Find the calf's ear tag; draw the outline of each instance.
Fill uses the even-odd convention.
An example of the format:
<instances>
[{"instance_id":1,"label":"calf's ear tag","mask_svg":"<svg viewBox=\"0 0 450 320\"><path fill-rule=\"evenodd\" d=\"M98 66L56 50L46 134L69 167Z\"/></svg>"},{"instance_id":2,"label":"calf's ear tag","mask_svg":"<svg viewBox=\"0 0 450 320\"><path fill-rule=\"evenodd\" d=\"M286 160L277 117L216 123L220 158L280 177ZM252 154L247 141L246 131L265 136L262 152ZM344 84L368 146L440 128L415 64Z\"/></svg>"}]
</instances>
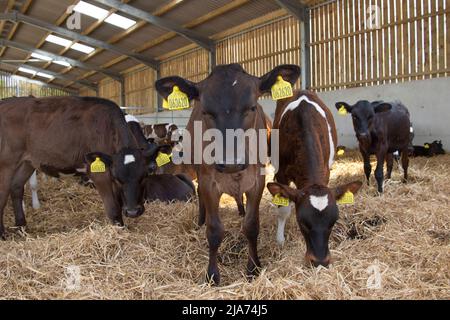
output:
<instances>
[{"instance_id":1,"label":"calf's ear tag","mask_svg":"<svg viewBox=\"0 0 450 320\"><path fill-rule=\"evenodd\" d=\"M345 152L344 149L341 149L337 151L337 155L341 156L344 155Z\"/></svg>"},{"instance_id":2,"label":"calf's ear tag","mask_svg":"<svg viewBox=\"0 0 450 320\"><path fill-rule=\"evenodd\" d=\"M424 144L424 148L427 149L431 148L430 147L429 144Z\"/></svg>"},{"instance_id":3,"label":"calf's ear tag","mask_svg":"<svg viewBox=\"0 0 450 320\"><path fill-rule=\"evenodd\" d=\"M96 157L95 161L91 163L90 169L91 173L102 173L106 172L106 166L104 162L98 157Z\"/></svg>"},{"instance_id":4,"label":"calf's ear tag","mask_svg":"<svg viewBox=\"0 0 450 320\"><path fill-rule=\"evenodd\" d=\"M272 203L279 206L285 206L283 207L289 206L289 199L283 197L279 194L277 194L273 196Z\"/></svg>"},{"instance_id":5,"label":"calf's ear tag","mask_svg":"<svg viewBox=\"0 0 450 320\"><path fill-rule=\"evenodd\" d=\"M158 167L161 167L171 162L171 159L172 155L167 153L159 152L157 158L156 157L156 162Z\"/></svg>"},{"instance_id":6,"label":"calf's ear tag","mask_svg":"<svg viewBox=\"0 0 450 320\"><path fill-rule=\"evenodd\" d=\"M344 105L341 105L341 106L338 111L339 114L344 116L347 115L348 112L347 111Z\"/></svg>"},{"instance_id":7,"label":"calf's ear tag","mask_svg":"<svg viewBox=\"0 0 450 320\"><path fill-rule=\"evenodd\" d=\"M278 75L275 83L271 88L271 92L273 100L278 100L288 98L293 96L293 91L291 83L284 80L281 75Z\"/></svg>"},{"instance_id":8,"label":"calf's ear tag","mask_svg":"<svg viewBox=\"0 0 450 320\"><path fill-rule=\"evenodd\" d=\"M168 104L168 109L171 110L179 110L186 109L190 107L189 100L187 94L181 91L178 86L174 86L173 89L172 93L168 96L167 100Z\"/></svg>"},{"instance_id":9,"label":"calf's ear tag","mask_svg":"<svg viewBox=\"0 0 450 320\"><path fill-rule=\"evenodd\" d=\"M165 109L169 109L168 101L165 99L163 99L163 103L162 107Z\"/></svg>"},{"instance_id":10,"label":"calf's ear tag","mask_svg":"<svg viewBox=\"0 0 450 320\"><path fill-rule=\"evenodd\" d=\"M351 191L347 191L337 202L339 204L354 204L354 195Z\"/></svg>"}]
</instances>

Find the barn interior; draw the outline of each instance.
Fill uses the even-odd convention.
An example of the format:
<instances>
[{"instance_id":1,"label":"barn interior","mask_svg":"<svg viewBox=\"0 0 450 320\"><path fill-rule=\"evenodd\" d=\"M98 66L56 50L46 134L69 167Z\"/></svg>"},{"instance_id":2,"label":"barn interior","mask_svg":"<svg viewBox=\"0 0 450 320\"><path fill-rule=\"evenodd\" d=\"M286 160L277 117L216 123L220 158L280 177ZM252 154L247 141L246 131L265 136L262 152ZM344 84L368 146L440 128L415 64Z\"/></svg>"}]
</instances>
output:
<instances>
[{"instance_id":1,"label":"barn interior","mask_svg":"<svg viewBox=\"0 0 450 320\"><path fill-rule=\"evenodd\" d=\"M145 124L173 122L183 129L191 111L166 111L154 87L155 80L171 75L178 75L195 82L205 79L215 65L239 63L250 73L259 77L280 63L301 65L303 75L294 87L315 91L333 112L341 145L353 150L358 147L350 117L340 116L334 106L337 101L380 100L401 100L410 111L415 133L414 145L441 139L446 150L450 144L448 120L450 116L450 0L445 0L160 0L1 0L0 8L0 98L32 95L37 97L75 95L109 98ZM340 218L333 232L330 246L334 261L329 268L312 268L303 262L305 246L293 214L288 222L286 244L280 248L275 241L276 218L270 195L266 190L261 205L260 254L264 268L261 275L252 282L246 280L243 267L247 256L246 239L240 234L241 222L232 199L225 196L221 203L221 213L227 234L220 250L220 266L223 282L219 288L204 283L208 250L204 228L196 228L197 202L164 204L158 202L146 204L146 214L137 220L126 219L126 229L109 226L96 190L80 186L75 179L39 179L42 208L31 209L31 196L27 185L25 201L28 224L26 230L15 230L10 202L5 214L9 235L0 245L0 297L8 299L221 299L448 299L450 274L449 187L450 155L411 159L410 180L406 185L401 182L401 166L396 164L392 179L386 180L385 194L377 195L374 179L357 194L355 205L340 205ZM354 150L336 158L331 177L331 186L364 178L361 155ZM275 103L269 96L259 100L267 114L273 118ZM74 272L80 275L80 282L68 284Z\"/></svg>"}]
</instances>

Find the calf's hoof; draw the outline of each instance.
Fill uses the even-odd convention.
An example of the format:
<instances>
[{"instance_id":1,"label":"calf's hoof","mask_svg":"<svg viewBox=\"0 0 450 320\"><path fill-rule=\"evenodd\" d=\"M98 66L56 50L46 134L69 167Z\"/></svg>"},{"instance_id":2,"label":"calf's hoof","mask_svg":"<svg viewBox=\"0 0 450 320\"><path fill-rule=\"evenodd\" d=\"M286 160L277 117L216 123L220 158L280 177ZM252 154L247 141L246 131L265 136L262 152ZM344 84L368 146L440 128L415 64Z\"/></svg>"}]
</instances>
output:
<instances>
[{"instance_id":1,"label":"calf's hoof","mask_svg":"<svg viewBox=\"0 0 450 320\"><path fill-rule=\"evenodd\" d=\"M26 225L26 221L24 220L17 220L15 223L15 227L19 228L21 227L25 227Z\"/></svg>"},{"instance_id":2,"label":"calf's hoof","mask_svg":"<svg viewBox=\"0 0 450 320\"><path fill-rule=\"evenodd\" d=\"M118 219L115 219L111 221L114 226L123 227L124 227L124 223L122 219L122 218Z\"/></svg>"},{"instance_id":3,"label":"calf's hoof","mask_svg":"<svg viewBox=\"0 0 450 320\"><path fill-rule=\"evenodd\" d=\"M256 264L253 260L249 260L247 264L246 270L247 272L247 280L249 281L253 281L256 277L260 275L261 265L259 261L256 262Z\"/></svg>"},{"instance_id":4,"label":"calf's hoof","mask_svg":"<svg viewBox=\"0 0 450 320\"><path fill-rule=\"evenodd\" d=\"M206 281L210 284L214 286L216 286L220 284L220 274L217 268L208 268L206 277Z\"/></svg>"},{"instance_id":5,"label":"calf's hoof","mask_svg":"<svg viewBox=\"0 0 450 320\"><path fill-rule=\"evenodd\" d=\"M201 227L205 224L205 218L199 218L197 222L197 226L200 228Z\"/></svg>"}]
</instances>

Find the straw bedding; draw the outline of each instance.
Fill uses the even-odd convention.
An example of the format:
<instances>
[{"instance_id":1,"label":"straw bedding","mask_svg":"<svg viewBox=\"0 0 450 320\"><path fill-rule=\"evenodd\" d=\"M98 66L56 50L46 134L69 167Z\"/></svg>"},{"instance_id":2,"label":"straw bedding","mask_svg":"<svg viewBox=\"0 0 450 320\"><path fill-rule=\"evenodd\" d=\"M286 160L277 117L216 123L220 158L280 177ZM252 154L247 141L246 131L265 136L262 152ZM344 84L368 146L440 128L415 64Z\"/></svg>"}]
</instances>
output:
<instances>
[{"instance_id":1,"label":"straw bedding","mask_svg":"<svg viewBox=\"0 0 450 320\"><path fill-rule=\"evenodd\" d=\"M401 169L394 166L393 180L386 182L385 193L378 197L373 177L369 188L366 183L356 197L355 206L340 206L340 219L333 230L330 245L333 262L329 268L312 268L304 263L305 244L292 214L286 228L286 243L282 249L275 242L276 222L275 211L270 203L271 196L265 191L261 204L261 230L259 240L259 252L263 268L261 275L252 282L246 282L244 271L247 255L246 240L240 232L241 222L233 199L224 196L221 203L221 216L226 229L226 235L220 251L221 286L212 287L204 282L208 256L205 227L196 228L197 210L196 203L148 204L144 215L136 220L126 219L127 228L121 229L109 225L95 190L80 186L74 179L40 181L41 209L34 211L29 207L31 200L27 189L26 196L28 226L25 231L13 230L13 214L9 203L5 212L8 240L0 243L0 298L39 299L57 298L78 299L362 299L450 299L450 218L449 214L450 174L450 156L446 155L430 159L418 158L411 160L409 184L401 184ZM332 170L331 186L364 178L361 158L354 152L339 159ZM78 271L81 278L73 284L73 277Z\"/></svg>"}]
</instances>

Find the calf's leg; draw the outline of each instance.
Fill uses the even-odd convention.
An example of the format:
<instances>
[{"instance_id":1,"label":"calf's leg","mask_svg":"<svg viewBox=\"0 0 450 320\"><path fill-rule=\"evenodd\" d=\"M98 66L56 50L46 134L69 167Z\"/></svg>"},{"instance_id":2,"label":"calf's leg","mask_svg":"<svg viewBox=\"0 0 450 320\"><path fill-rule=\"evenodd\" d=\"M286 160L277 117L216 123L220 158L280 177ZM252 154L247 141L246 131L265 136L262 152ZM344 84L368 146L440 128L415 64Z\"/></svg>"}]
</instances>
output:
<instances>
[{"instance_id":1,"label":"calf's leg","mask_svg":"<svg viewBox=\"0 0 450 320\"><path fill-rule=\"evenodd\" d=\"M404 149L401 156L402 166L402 167L404 171L404 175L403 182L406 183L407 181L408 176L409 158L407 150L409 149L405 149L405 151Z\"/></svg>"},{"instance_id":2,"label":"calf's leg","mask_svg":"<svg viewBox=\"0 0 450 320\"><path fill-rule=\"evenodd\" d=\"M206 211L204 203L203 204L201 193L199 188L197 192L198 195L199 209L198 226L200 227L204 225L205 223L206 215Z\"/></svg>"},{"instance_id":3,"label":"calf's leg","mask_svg":"<svg viewBox=\"0 0 450 320\"><path fill-rule=\"evenodd\" d=\"M3 220L4 211L10 191L11 182L13 177L15 168L11 165L5 166L0 163L0 238L5 240L5 230Z\"/></svg>"},{"instance_id":4,"label":"calf's leg","mask_svg":"<svg viewBox=\"0 0 450 320\"><path fill-rule=\"evenodd\" d=\"M10 189L12 202L15 216L15 225L18 227L22 227L26 225L26 221L23 207L24 185L32 175L34 171L34 169L30 164L26 163L22 163L19 167L15 172L12 180Z\"/></svg>"},{"instance_id":5,"label":"calf's leg","mask_svg":"<svg viewBox=\"0 0 450 320\"><path fill-rule=\"evenodd\" d=\"M291 214L292 208L291 203L288 207L281 206L277 208L278 213L277 224L277 233L276 238L277 242L280 246L284 245L285 239L284 233L285 229L285 226L288 219Z\"/></svg>"},{"instance_id":6,"label":"calf's leg","mask_svg":"<svg viewBox=\"0 0 450 320\"><path fill-rule=\"evenodd\" d=\"M199 192L201 193L206 215L206 234L209 246L209 262L207 272L207 281L216 284L220 284L220 274L217 263L218 250L224 237L224 228L218 213L220 197L221 195L218 190L206 185L199 185Z\"/></svg>"},{"instance_id":7,"label":"calf's leg","mask_svg":"<svg viewBox=\"0 0 450 320\"><path fill-rule=\"evenodd\" d=\"M364 171L367 179L367 183L369 186L370 182L370 176L372 168L371 169L370 158L370 154L364 153L362 152L363 159L364 163Z\"/></svg>"},{"instance_id":8,"label":"calf's leg","mask_svg":"<svg viewBox=\"0 0 450 320\"><path fill-rule=\"evenodd\" d=\"M260 225L259 218L259 206L264 188L265 176L260 176L255 186L252 190L246 193L247 199L247 210L246 214L244 218L243 227L243 232L246 237L248 241L248 251L247 274L250 278L259 274L261 266L257 251L257 243L259 232Z\"/></svg>"},{"instance_id":9,"label":"calf's leg","mask_svg":"<svg viewBox=\"0 0 450 320\"><path fill-rule=\"evenodd\" d=\"M382 193L383 192L384 168L384 162L386 154L386 150L383 148L384 149L380 149L377 153L377 165L375 171L375 177L377 182L378 188L378 192Z\"/></svg>"},{"instance_id":10,"label":"calf's leg","mask_svg":"<svg viewBox=\"0 0 450 320\"><path fill-rule=\"evenodd\" d=\"M393 167L394 157L392 153L388 153L387 155L386 153L386 158L387 172L386 179L391 179L392 171Z\"/></svg>"},{"instance_id":11,"label":"calf's leg","mask_svg":"<svg viewBox=\"0 0 450 320\"><path fill-rule=\"evenodd\" d=\"M29 180L29 183L32 195L32 208L36 210L40 208L40 204L37 191L38 189L37 173L38 172L34 171Z\"/></svg>"}]
</instances>

